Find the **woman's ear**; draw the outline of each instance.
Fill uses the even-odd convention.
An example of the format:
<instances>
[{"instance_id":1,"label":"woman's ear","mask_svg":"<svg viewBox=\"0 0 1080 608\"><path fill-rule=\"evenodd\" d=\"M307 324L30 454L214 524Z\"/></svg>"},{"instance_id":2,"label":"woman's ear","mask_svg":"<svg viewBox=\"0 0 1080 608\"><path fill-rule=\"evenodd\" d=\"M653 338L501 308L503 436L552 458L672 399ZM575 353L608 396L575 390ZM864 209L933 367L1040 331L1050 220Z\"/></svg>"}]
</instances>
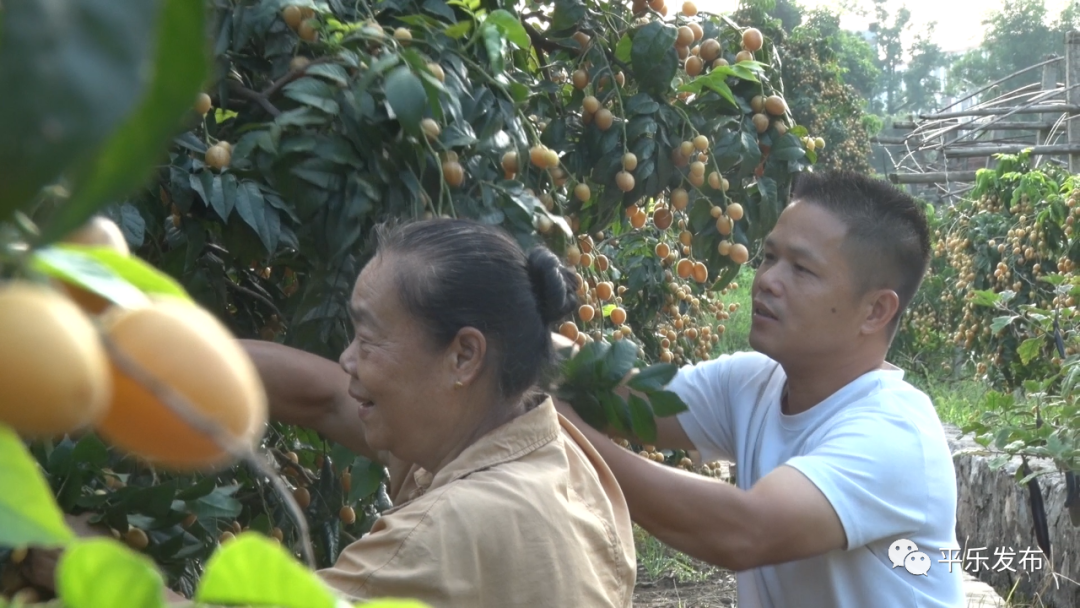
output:
<instances>
[{"instance_id":1,"label":"woman's ear","mask_svg":"<svg viewBox=\"0 0 1080 608\"><path fill-rule=\"evenodd\" d=\"M487 347L485 335L477 329L472 327L465 327L460 330L451 344L448 352L450 371L454 376L455 380L465 385L475 381L482 374Z\"/></svg>"}]
</instances>

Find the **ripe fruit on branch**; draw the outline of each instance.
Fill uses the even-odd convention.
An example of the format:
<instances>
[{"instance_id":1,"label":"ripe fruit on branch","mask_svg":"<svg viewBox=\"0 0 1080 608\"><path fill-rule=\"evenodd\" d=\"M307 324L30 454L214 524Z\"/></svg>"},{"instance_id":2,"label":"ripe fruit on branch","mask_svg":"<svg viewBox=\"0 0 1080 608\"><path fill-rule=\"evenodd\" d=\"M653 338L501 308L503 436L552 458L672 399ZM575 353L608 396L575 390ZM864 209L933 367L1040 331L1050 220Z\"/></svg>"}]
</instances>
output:
<instances>
[{"instance_id":1,"label":"ripe fruit on branch","mask_svg":"<svg viewBox=\"0 0 1080 608\"><path fill-rule=\"evenodd\" d=\"M770 120L765 114L758 113L753 115L752 120L756 130L759 133L763 133L769 128Z\"/></svg>"},{"instance_id":2,"label":"ripe fruit on branch","mask_svg":"<svg viewBox=\"0 0 1080 608\"><path fill-rule=\"evenodd\" d=\"M583 98L583 109L589 114L595 114L600 108L600 101L594 96L590 95Z\"/></svg>"},{"instance_id":3,"label":"ripe fruit on branch","mask_svg":"<svg viewBox=\"0 0 1080 608\"><path fill-rule=\"evenodd\" d=\"M685 70L688 76L695 77L701 73L703 68L703 60L697 56L691 56L686 59L685 66Z\"/></svg>"},{"instance_id":4,"label":"ripe fruit on branch","mask_svg":"<svg viewBox=\"0 0 1080 608\"><path fill-rule=\"evenodd\" d=\"M772 95L765 99L765 110L770 114L776 116L782 116L787 112L788 108L785 100L781 97L777 95Z\"/></svg>"},{"instance_id":5,"label":"ripe fruit on branch","mask_svg":"<svg viewBox=\"0 0 1080 608\"><path fill-rule=\"evenodd\" d=\"M318 38L318 33L314 25L311 20L305 19L300 24L297 29L297 33L302 40L309 42L315 42Z\"/></svg>"},{"instance_id":6,"label":"ripe fruit on branch","mask_svg":"<svg viewBox=\"0 0 1080 608\"><path fill-rule=\"evenodd\" d=\"M595 309L590 305L586 304L579 307L578 311L578 315L581 320L586 323L591 321L594 317L595 313Z\"/></svg>"},{"instance_id":7,"label":"ripe fruit on branch","mask_svg":"<svg viewBox=\"0 0 1080 608\"><path fill-rule=\"evenodd\" d=\"M588 84L588 74L584 69L579 69L574 72L572 76L572 80L574 87L580 90L585 88Z\"/></svg>"},{"instance_id":8,"label":"ripe fruit on branch","mask_svg":"<svg viewBox=\"0 0 1080 608\"><path fill-rule=\"evenodd\" d=\"M625 323L627 315L626 311L620 307L617 307L610 312L609 317L613 324L617 326L623 325Z\"/></svg>"},{"instance_id":9,"label":"ripe fruit on branch","mask_svg":"<svg viewBox=\"0 0 1080 608\"><path fill-rule=\"evenodd\" d=\"M597 126L600 130L605 131L611 127L613 123L614 117L611 111L606 108L602 108L595 113L594 119Z\"/></svg>"},{"instance_id":10,"label":"ripe fruit on branch","mask_svg":"<svg viewBox=\"0 0 1080 608\"><path fill-rule=\"evenodd\" d=\"M677 33L677 37L675 42L675 46L680 47L688 47L694 40L694 31L689 27L684 25L678 28Z\"/></svg>"},{"instance_id":11,"label":"ripe fruit on branch","mask_svg":"<svg viewBox=\"0 0 1080 608\"><path fill-rule=\"evenodd\" d=\"M501 160L501 165L507 178L508 179L518 172L519 168L517 152L512 150L505 153Z\"/></svg>"},{"instance_id":12,"label":"ripe fruit on branch","mask_svg":"<svg viewBox=\"0 0 1080 608\"><path fill-rule=\"evenodd\" d=\"M737 53L735 57L736 64L737 63L748 61L752 61L754 59L752 53L746 50L742 50Z\"/></svg>"},{"instance_id":13,"label":"ripe fruit on branch","mask_svg":"<svg viewBox=\"0 0 1080 608\"><path fill-rule=\"evenodd\" d=\"M393 34L395 39L404 46L407 46L411 43L412 37L411 31L408 28L400 27L396 28Z\"/></svg>"},{"instance_id":14,"label":"ripe fruit on branch","mask_svg":"<svg viewBox=\"0 0 1080 608\"><path fill-rule=\"evenodd\" d=\"M432 141L437 140L441 133L441 128L435 120L431 118L425 118L421 120L420 126L428 140Z\"/></svg>"},{"instance_id":15,"label":"ripe fruit on branch","mask_svg":"<svg viewBox=\"0 0 1080 608\"><path fill-rule=\"evenodd\" d=\"M4 361L0 368L0 420L27 437L36 438L58 435L88 427L105 415L113 390L107 355L91 322L75 304L59 292L43 285L22 281L13 281L0 286L0 361Z\"/></svg>"},{"instance_id":16,"label":"ripe fruit on branch","mask_svg":"<svg viewBox=\"0 0 1080 608\"><path fill-rule=\"evenodd\" d=\"M744 212L742 205L738 203L730 203L727 208L726 213L733 221L738 221L743 218Z\"/></svg>"},{"instance_id":17,"label":"ripe fruit on branch","mask_svg":"<svg viewBox=\"0 0 1080 608\"><path fill-rule=\"evenodd\" d=\"M207 149L204 160L207 165L213 169L221 170L228 167L231 162L231 153L228 148L219 144L215 144Z\"/></svg>"},{"instance_id":18,"label":"ripe fruit on branch","mask_svg":"<svg viewBox=\"0 0 1080 608\"><path fill-rule=\"evenodd\" d=\"M574 190L574 194L577 199L582 202L588 201L591 197L591 191L588 185L584 183L580 183L575 186Z\"/></svg>"},{"instance_id":19,"label":"ripe fruit on branch","mask_svg":"<svg viewBox=\"0 0 1080 608\"><path fill-rule=\"evenodd\" d=\"M702 43L700 49L700 55L703 60L707 62L712 62L720 56L721 50L721 44L715 39L710 38Z\"/></svg>"},{"instance_id":20,"label":"ripe fruit on branch","mask_svg":"<svg viewBox=\"0 0 1080 608\"><path fill-rule=\"evenodd\" d=\"M456 187L460 186L464 179L464 169L458 161L454 160L450 160L442 162L442 168L445 181L451 187Z\"/></svg>"},{"instance_id":21,"label":"ripe fruit on branch","mask_svg":"<svg viewBox=\"0 0 1080 608\"><path fill-rule=\"evenodd\" d=\"M682 14L686 15L691 17L697 15L698 9L695 3L689 0L685 1L683 4L682 9Z\"/></svg>"},{"instance_id":22,"label":"ripe fruit on branch","mask_svg":"<svg viewBox=\"0 0 1080 608\"><path fill-rule=\"evenodd\" d=\"M197 95L194 110L201 115L206 115L212 107L212 101L209 95L204 92L201 92Z\"/></svg>"},{"instance_id":23,"label":"ripe fruit on branch","mask_svg":"<svg viewBox=\"0 0 1080 608\"><path fill-rule=\"evenodd\" d=\"M262 436L267 418L267 401L261 380L252 362L230 332L210 313L195 304L163 297L144 307L116 311L103 318L104 330L119 352L146 377L171 390L198 416L215 424L239 445L252 445ZM112 367L113 393L109 410L96 427L104 438L120 449L143 457L153 464L179 471L216 469L230 463L233 457L210 437L189 424L149 390L122 365L114 361Z\"/></svg>"},{"instance_id":24,"label":"ripe fruit on branch","mask_svg":"<svg viewBox=\"0 0 1080 608\"><path fill-rule=\"evenodd\" d=\"M427 65L428 70L432 73L433 76L441 82L445 82L445 73L442 67L437 63L429 62Z\"/></svg>"},{"instance_id":25,"label":"ripe fruit on branch","mask_svg":"<svg viewBox=\"0 0 1080 608\"><path fill-rule=\"evenodd\" d=\"M616 182L617 186L621 191L626 192L632 191L636 183L633 175L625 171L619 171L616 176Z\"/></svg>"},{"instance_id":26,"label":"ripe fruit on branch","mask_svg":"<svg viewBox=\"0 0 1080 608\"><path fill-rule=\"evenodd\" d=\"M732 244L729 254L730 258L737 264L745 264L749 258L749 254L746 246L740 243Z\"/></svg>"},{"instance_id":27,"label":"ripe fruit on branch","mask_svg":"<svg viewBox=\"0 0 1080 608\"><path fill-rule=\"evenodd\" d=\"M636 155L629 152L624 155L622 161L624 171L633 171L637 167L638 161Z\"/></svg>"},{"instance_id":28,"label":"ripe fruit on branch","mask_svg":"<svg viewBox=\"0 0 1080 608\"><path fill-rule=\"evenodd\" d=\"M282 16L284 21L290 29L296 31L300 24L303 18L302 12L298 6L292 5L285 7L282 11Z\"/></svg>"},{"instance_id":29,"label":"ripe fruit on branch","mask_svg":"<svg viewBox=\"0 0 1080 608\"><path fill-rule=\"evenodd\" d=\"M761 49L763 42L763 37L761 31L755 28L749 28L743 32L742 43L744 49L752 53L756 52Z\"/></svg>"}]
</instances>

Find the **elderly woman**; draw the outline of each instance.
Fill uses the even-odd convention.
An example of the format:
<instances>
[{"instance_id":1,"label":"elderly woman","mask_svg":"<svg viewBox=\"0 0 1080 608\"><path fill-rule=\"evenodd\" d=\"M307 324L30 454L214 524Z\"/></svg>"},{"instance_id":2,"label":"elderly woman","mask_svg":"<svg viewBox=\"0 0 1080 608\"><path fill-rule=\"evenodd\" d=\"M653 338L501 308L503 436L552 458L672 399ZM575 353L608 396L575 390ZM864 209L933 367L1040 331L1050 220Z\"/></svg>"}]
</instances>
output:
<instances>
[{"instance_id":1,"label":"elderly woman","mask_svg":"<svg viewBox=\"0 0 1080 608\"><path fill-rule=\"evenodd\" d=\"M543 247L526 253L499 229L464 220L432 220L381 231L376 255L358 276L348 307L356 335L337 363L274 343L244 341L265 382L274 419L315 429L331 439L389 465L393 507L382 514L370 532L344 549L335 565L318 573L329 584L351 600L390 596L415 598L439 607L630 606L636 571L631 524L623 495L606 465L583 435L556 412L551 398L535 389L544 369L554 358L552 326L577 307L574 275Z\"/></svg>"}]
</instances>

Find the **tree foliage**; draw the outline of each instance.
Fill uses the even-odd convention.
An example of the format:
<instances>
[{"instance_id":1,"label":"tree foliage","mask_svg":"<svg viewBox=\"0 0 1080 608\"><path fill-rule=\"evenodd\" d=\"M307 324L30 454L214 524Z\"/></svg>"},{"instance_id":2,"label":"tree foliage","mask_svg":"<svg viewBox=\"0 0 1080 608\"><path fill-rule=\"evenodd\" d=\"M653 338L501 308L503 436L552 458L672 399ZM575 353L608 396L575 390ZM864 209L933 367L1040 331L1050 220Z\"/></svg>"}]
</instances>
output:
<instances>
[{"instance_id":1,"label":"tree foliage","mask_svg":"<svg viewBox=\"0 0 1080 608\"><path fill-rule=\"evenodd\" d=\"M506 229L525 246L546 243L576 269L583 306L562 329L584 346L559 387L579 408L648 437L654 416L677 413L682 404L655 384L670 376L675 365L709 357L730 312L719 298L785 207L790 179L818 159L805 143L814 136L786 110L778 47L766 36L762 48L742 49L748 22L655 1L628 6L576 0L510 5L491 0L383 0L378 3L298 0L111 2L72 0L77 25L30 2L3 7L0 80L6 90L0 216L2 280L53 280L79 286L120 307L163 292L185 295L215 314L239 337L261 337L336 359L352 336L344 303L359 269L372 255L371 230L378 222L440 216L471 217ZM312 530L315 566L331 565L343 545L365 533L388 502L383 468L305 429L272 423L259 450L273 474L249 464L205 474L177 474L157 469L86 432L30 442L24 459L34 458L61 512L84 513L159 566L169 587L211 601L264 601L254 589L222 586L223 553L266 550L241 541L249 531L278 540L294 558L303 553L301 522ZM115 219L134 255L131 259L56 246L96 212ZM73 581L90 578L98 559L146 580L146 564L104 542L75 555ZM638 381L648 398L623 402L609 388L631 365L646 367ZM75 585L65 603L112 601ZM46 520L40 533L59 543L67 533ZM296 570L278 557L265 557L272 571ZM3 544L41 541L33 536L0 539ZM304 519L290 519L289 506L300 505Z\"/></svg>"}]
</instances>

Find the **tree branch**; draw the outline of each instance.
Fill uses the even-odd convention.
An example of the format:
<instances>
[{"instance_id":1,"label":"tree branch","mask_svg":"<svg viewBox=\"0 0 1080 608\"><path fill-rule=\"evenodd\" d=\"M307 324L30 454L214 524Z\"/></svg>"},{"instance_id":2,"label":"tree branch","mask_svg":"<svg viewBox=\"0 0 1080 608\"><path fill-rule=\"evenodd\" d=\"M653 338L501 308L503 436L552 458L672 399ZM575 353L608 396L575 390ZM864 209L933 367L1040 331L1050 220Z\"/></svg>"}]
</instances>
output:
<instances>
[{"instance_id":1,"label":"tree branch","mask_svg":"<svg viewBox=\"0 0 1080 608\"><path fill-rule=\"evenodd\" d=\"M532 42L535 47L548 52L552 52L560 50L576 53L582 50L578 48L547 39L530 24L522 21L522 23Z\"/></svg>"},{"instance_id":2,"label":"tree branch","mask_svg":"<svg viewBox=\"0 0 1080 608\"><path fill-rule=\"evenodd\" d=\"M225 280L224 284L235 291L254 298L266 305L280 318L285 318L273 302L273 301L261 294L248 288L236 284L230 280Z\"/></svg>"},{"instance_id":3,"label":"tree branch","mask_svg":"<svg viewBox=\"0 0 1080 608\"><path fill-rule=\"evenodd\" d=\"M281 111L274 106L263 94L250 90L242 84L230 79L227 81L231 91L241 98L256 102L259 105L268 113L275 118L281 115Z\"/></svg>"},{"instance_id":4,"label":"tree branch","mask_svg":"<svg viewBox=\"0 0 1080 608\"><path fill-rule=\"evenodd\" d=\"M264 98L269 99L278 92L286 85L306 75L307 69L314 65L322 63L327 63L331 60L327 58L319 58L310 61L309 63L300 68L290 71L264 89L261 94Z\"/></svg>"}]
</instances>

